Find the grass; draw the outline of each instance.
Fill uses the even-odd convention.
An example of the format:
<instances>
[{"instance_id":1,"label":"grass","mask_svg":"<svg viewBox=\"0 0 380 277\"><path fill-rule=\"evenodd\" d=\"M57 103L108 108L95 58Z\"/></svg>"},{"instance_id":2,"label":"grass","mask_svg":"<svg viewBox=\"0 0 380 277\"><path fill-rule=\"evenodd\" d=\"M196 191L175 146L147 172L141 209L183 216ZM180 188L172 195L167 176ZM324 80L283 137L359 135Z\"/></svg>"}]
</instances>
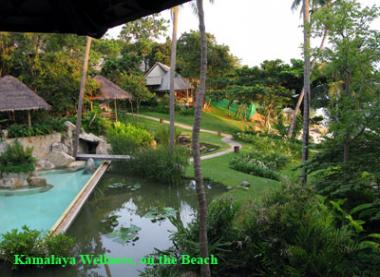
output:
<instances>
[{"instance_id":1,"label":"grass","mask_svg":"<svg viewBox=\"0 0 380 277\"><path fill-rule=\"evenodd\" d=\"M163 126L169 127L169 125L165 123L161 123L152 120L139 117L134 117L130 115L126 115L125 121L132 122L145 128L153 132L157 131L157 130ZM200 136L200 142L202 143L206 143L214 145L219 147L219 149L212 153L216 153L225 150L229 148L229 145L221 141L222 137L221 137L217 135L206 133L201 133ZM186 136L191 137L191 132L192 131L177 127L175 128L180 131L181 135L185 135Z\"/></svg>"},{"instance_id":2,"label":"grass","mask_svg":"<svg viewBox=\"0 0 380 277\"><path fill-rule=\"evenodd\" d=\"M280 186L280 182L273 180L251 175L231 169L229 165L230 160L237 154L233 153L219 157L202 161L202 169L203 177L208 180L226 185L230 190L222 196L225 197L231 197L239 202L254 201L260 201L262 197ZM211 112L204 112L202 120L202 128L211 130L220 131L227 133L232 133L244 129L249 123L227 118L225 114L220 110L212 108ZM200 137L201 142L213 144L221 147L219 151L226 150L229 146L221 141L221 137L211 134L201 132ZM280 171L280 173L284 180L289 180L293 181L297 179L298 171L293 170L298 164L296 159L291 161L287 167ZM135 120L147 129L154 131L163 126L159 122L147 119L129 116L128 120ZM176 122L189 125L192 125L193 120L192 116L187 116L176 114ZM250 152L261 146L250 143L243 143L242 153ZM143 114L158 118L167 119L169 115L155 112L144 112ZM193 166L189 165L186 171L186 177L190 178L194 177ZM248 181L251 185L248 190L241 187L240 184L244 181ZM191 136L191 131L179 128L184 135Z\"/></svg>"},{"instance_id":3,"label":"grass","mask_svg":"<svg viewBox=\"0 0 380 277\"><path fill-rule=\"evenodd\" d=\"M236 154L232 153L219 157L202 161L202 170L204 178L211 181L224 184L230 189L224 196L233 198L240 202L251 200L260 200L262 196L274 189L279 187L280 183L276 181L255 176L254 176L241 172L229 168L229 162ZM186 171L186 176L192 178L194 175L193 167L189 166ZM251 185L248 190L242 188L240 185L243 181L248 181Z\"/></svg>"},{"instance_id":4,"label":"grass","mask_svg":"<svg viewBox=\"0 0 380 277\"><path fill-rule=\"evenodd\" d=\"M219 131L231 134L235 132L243 130L246 128L251 126L253 124L250 122L246 122L238 120L231 118L223 111L219 109L215 108L211 108L210 111L204 112L203 111L202 118L201 128L215 131ZM178 112L175 115L175 121L182 124L193 125L193 115L183 115ZM164 119L169 121L169 115L167 114L149 111L143 111L142 114Z\"/></svg>"}]
</instances>

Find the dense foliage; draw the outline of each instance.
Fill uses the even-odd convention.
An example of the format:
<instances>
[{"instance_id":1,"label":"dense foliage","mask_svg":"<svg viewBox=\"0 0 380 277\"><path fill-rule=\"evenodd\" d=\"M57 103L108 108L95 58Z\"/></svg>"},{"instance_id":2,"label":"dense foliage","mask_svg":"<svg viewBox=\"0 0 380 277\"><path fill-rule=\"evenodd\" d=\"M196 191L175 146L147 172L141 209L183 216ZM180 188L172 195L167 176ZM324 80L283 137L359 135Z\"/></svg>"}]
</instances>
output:
<instances>
[{"instance_id":1,"label":"dense foliage","mask_svg":"<svg viewBox=\"0 0 380 277\"><path fill-rule=\"evenodd\" d=\"M248 154L243 154L233 158L228 165L233 169L253 175L270 179L279 180L280 178L279 174L276 173L269 164L272 162L267 163L263 157L258 156L254 153L246 153Z\"/></svg>"},{"instance_id":2,"label":"dense foliage","mask_svg":"<svg viewBox=\"0 0 380 277\"><path fill-rule=\"evenodd\" d=\"M74 247L75 244L74 239L63 234L54 235L52 234L44 235L39 231L30 229L26 226L23 226L21 231L15 229L4 234L0 240L0 260L10 264L12 268L16 269L18 267L14 263L15 255L25 255L25 257L49 257L53 255L61 257L69 257L73 255ZM43 267L43 264L40 264L36 267Z\"/></svg>"},{"instance_id":3,"label":"dense foliage","mask_svg":"<svg viewBox=\"0 0 380 277\"><path fill-rule=\"evenodd\" d=\"M183 147L176 147L171 150L168 146L162 145L164 146L159 146L155 149L151 148L140 148L134 152L133 158L129 161L124 162L119 166L123 171L136 176L140 176L157 182L171 184L181 184L185 174L185 170L189 160L189 154L187 149Z\"/></svg>"},{"instance_id":4,"label":"dense foliage","mask_svg":"<svg viewBox=\"0 0 380 277\"><path fill-rule=\"evenodd\" d=\"M112 147L113 154L132 154L140 147L150 147L153 140L153 135L146 130L142 128L136 126L129 123L125 124L119 122L114 123L112 128L108 129L107 134L107 138Z\"/></svg>"},{"instance_id":5,"label":"dense foliage","mask_svg":"<svg viewBox=\"0 0 380 277\"><path fill-rule=\"evenodd\" d=\"M24 124L19 124L15 123L11 125L7 128L8 132L8 138L14 138L34 136L46 135L50 134L54 132L61 132L65 130L64 123L64 119L56 118L48 118L50 119L42 120L39 122L33 123L32 128Z\"/></svg>"},{"instance_id":6,"label":"dense foliage","mask_svg":"<svg viewBox=\"0 0 380 277\"><path fill-rule=\"evenodd\" d=\"M260 204L243 206L239 207L231 200L223 199L212 203L209 208L209 222L208 231L210 250L210 254L216 255L220 260L220 264L212 267L213 273L218 276L255 276L259 275L274 276L369 276L377 272L374 262L366 264L366 260L371 258L375 261L379 260L379 250L356 240L354 228L347 224L338 224L334 212L324 202L323 198L317 195L311 190L292 185L283 187L280 191L274 193ZM198 232L198 224L197 220L186 227L176 219L172 219L178 230L172 237L175 246L167 251L173 255L184 253L195 256L199 255ZM171 270L190 270L180 267L174 268L157 268L163 272ZM191 270L197 271L195 266Z\"/></svg>"},{"instance_id":7,"label":"dense foliage","mask_svg":"<svg viewBox=\"0 0 380 277\"><path fill-rule=\"evenodd\" d=\"M15 142L7 146L4 152L0 154L0 173L13 173L30 172L34 171L36 159L32 155L33 148L24 149L22 145L16 140Z\"/></svg>"}]
</instances>

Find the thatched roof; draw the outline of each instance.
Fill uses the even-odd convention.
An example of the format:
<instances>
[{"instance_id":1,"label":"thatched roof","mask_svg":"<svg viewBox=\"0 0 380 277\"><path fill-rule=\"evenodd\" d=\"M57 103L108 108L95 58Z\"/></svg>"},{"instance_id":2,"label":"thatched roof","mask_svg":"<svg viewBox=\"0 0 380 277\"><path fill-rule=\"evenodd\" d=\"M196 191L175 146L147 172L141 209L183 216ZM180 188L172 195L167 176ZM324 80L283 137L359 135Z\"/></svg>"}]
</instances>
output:
<instances>
[{"instance_id":1,"label":"thatched roof","mask_svg":"<svg viewBox=\"0 0 380 277\"><path fill-rule=\"evenodd\" d=\"M15 77L8 75L0 78L0 112L12 111L33 110L43 109L47 110L52 107L42 98Z\"/></svg>"},{"instance_id":2,"label":"thatched roof","mask_svg":"<svg viewBox=\"0 0 380 277\"><path fill-rule=\"evenodd\" d=\"M91 97L91 99L98 100L131 100L133 96L129 93L125 91L117 85L106 78L102 76L99 75L94 78L95 80L98 84L100 86L99 91L95 96Z\"/></svg>"}]
</instances>

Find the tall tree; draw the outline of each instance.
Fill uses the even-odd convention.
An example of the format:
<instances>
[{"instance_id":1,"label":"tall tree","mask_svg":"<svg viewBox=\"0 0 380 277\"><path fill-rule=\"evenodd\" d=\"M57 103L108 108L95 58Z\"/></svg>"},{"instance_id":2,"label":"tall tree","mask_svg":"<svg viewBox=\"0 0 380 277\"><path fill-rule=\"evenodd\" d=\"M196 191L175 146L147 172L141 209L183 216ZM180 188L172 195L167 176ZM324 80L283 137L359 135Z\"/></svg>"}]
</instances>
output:
<instances>
[{"instance_id":1,"label":"tall tree","mask_svg":"<svg viewBox=\"0 0 380 277\"><path fill-rule=\"evenodd\" d=\"M158 14L154 14L128 23L124 25L119 35L119 38L126 42L128 51L132 50L142 57L145 67L145 71L148 69L149 63L148 57L151 51L155 41L165 35L168 29L168 21L164 19Z\"/></svg>"},{"instance_id":2,"label":"tall tree","mask_svg":"<svg viewBox=\"0 0 380 277\"><path fill-rule=\"evenodd\" d=\"M79 99L78 103L77 116L76 123L75 140L73 150L73 155L76 159L78 152L79 140L79 136L81 128L82 113L83 105L83 100L84 96L87 77L88 65L90 53L92 38L87 36L86 45L82 73L80 87Z\"/></svg>"},{"instance_id":3,"label":"tall tree","mask_svg":"<svg viewBox=\"0 0 380 277\"><path fill-rule=\"evenodd\" d=\"M208 254L207 218L207 202L204 185L201 167L200 150L199 136L200 132L202 110L206 87L207 63L207 40L205 26L205 22L203 4L203 0L198 0L196 1L199 20L200 42L201 49L200 68L200 81L196 98L192 136L192 147L193 163L195 175L197 196L198 195L200 228L199 233L200 253L202 257L206 258ZM203 264L201 267L201 277L207 277L211 276L210 268L208 264Z\"/></svg>"},{"instance_id":4,"label":"tall tree","mask_svg":"<svg viewBox=\"0 0 380 277\"><path fill-rule=\"evenodd\" d=\"M174 122L175 112L175 85L176 63L177 41L178 18L179 14L179 7L177 6L172 8L172 21L173 25L172 36L171 53L170 72L170 128L170 143L169 143L171 150L174 146L175 142L175 126Z\"/></svg>"},{"instance_id":5,"label":"tall tree","mask_svg":"<svg viewBox=\"0 0 380 277\"><path fill-rule=\"evenodd\" d=\"M303 139L302 158L302 162L303 166L301 176L301 181L304 186L307 182L307 170L305 166L308 159L308 155L309 153L308 149L309 145L309 138L310 104L310 76L311 72L310 55L310 26L310 0L303 0L303 19L304 25L303 29L304 35L304 95L304 103L303 126Z\"/></svg>"},{"instance_id":6,"label":"tall tree","mask_svg":"<svg viewBox=\"0 0 380 277\"><path fill-rule=\"evenodd\" d=\"M298 100L292 116L291 124L290 124L288 132L288 137L292 139L294 132L296 126L297 118L305 93L304 88L302 88L302 90L298 98ZM322 38L319 48L320 52L323 48L327 39L328 33L328 29L326 24L323 31ZM329 5L331 4L331 0L313 0L313 3L312 1L314 7L320 7L325 5ZM292 9L297 9L301 4L302 0L295 0L292 5ZM312 62L311 60L311 70L312 72L315 63L314 59Z\"/></svg>"}]
</instances>

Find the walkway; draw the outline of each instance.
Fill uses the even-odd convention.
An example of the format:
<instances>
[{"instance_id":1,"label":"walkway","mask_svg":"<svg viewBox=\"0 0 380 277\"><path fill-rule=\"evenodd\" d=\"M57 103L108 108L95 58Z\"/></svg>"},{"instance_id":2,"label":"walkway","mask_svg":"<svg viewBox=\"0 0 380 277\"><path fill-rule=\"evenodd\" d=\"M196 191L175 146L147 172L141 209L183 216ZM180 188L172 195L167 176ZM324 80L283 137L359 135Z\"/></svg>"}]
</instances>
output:
<instances>
[{"instance_id":1,"label":"walkway","mask_svg":"<svg viewBox=\"0 0 380 277\"><path fill-rule=\"evenodd\" d=\"M216 131L209 130L205 129L200 129L201 132L222 136L222 141L230 146L229 149L211 154L202 156L200 160L205 160L214 158L222 156L234 152L234 147L238 145L241 149L242 148L241 144L233 140L233 136L229 134L223 133L219 133ZM137 114L133 114L134 117L135 116L151 120L160 122L161 119L154 117L145 115ZM188 130L192 131L192 126L184 124L179 123L175 123L175 126ZM167 120L163 120L163 123L167 124L171 123Z\"/></svg>"}]
</instances>

